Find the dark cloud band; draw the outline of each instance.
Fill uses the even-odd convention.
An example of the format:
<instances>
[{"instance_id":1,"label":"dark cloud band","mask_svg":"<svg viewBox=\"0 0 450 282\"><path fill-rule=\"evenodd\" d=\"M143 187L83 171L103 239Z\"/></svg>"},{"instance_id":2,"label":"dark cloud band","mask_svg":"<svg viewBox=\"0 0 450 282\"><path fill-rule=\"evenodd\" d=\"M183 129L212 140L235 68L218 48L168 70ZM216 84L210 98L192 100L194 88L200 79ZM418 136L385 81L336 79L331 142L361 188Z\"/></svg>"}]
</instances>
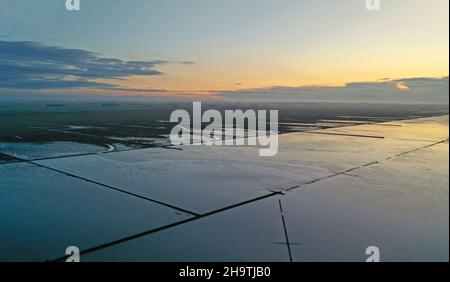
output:
<instances>
[{"instance_id":1,"label":"dark cloud band","mask_svg":"<svg viewBox=\"0 0 450 282\"><path fill-rule=\"evenodd\" d=\"M145 61L125 61L113 58L103 58L100 54L86 50L76 49L69 49L60 47L48 46L35 42L0 41L0 88L25 89L84 88L115 88L116 86L112 84L94 82L93 80L100 79L119 79L125 77L136 75L147 76L163 74L154 67L168 62L163 60Z\"/></svg>"},{"instance_id":2,"label":"dark cloud band","mask_svg":"<svg viewBox=\"0 0 450 282\"><path fill-rule=\"evenodd\" d=\"M375 82L361 82L349 83L343 86L314 86L292 87L276 87L253 89L247 89L232 91L223 91L215 94L225 99L245 101L291 101L295 102L310 101L351 102L375 102L386 103L395 102L418 103L430 103L449 104L449 77L442 78L409 78L397 80L385 79Z\"/></svg>"}]
</instances>

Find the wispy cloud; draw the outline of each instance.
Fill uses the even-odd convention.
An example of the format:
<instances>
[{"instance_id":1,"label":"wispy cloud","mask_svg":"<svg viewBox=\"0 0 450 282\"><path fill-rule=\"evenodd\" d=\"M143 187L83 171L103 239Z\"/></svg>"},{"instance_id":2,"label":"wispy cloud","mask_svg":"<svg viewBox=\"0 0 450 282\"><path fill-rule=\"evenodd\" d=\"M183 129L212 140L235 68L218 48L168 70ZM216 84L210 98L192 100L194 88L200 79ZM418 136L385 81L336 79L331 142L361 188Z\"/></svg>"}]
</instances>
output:
<instances>
[{"instance_id":1,"label":"wispy cloud","mask_svg":"<svg viewBox=\"0 0 450 282\"><path fill-rule=\"evenodd\" d=\"M162 73L154 68L158 66L169 62L163 60L143 61L126 61L114 58L106 58L97 53L80 49L71 49L53 46L48 46L35 42L0 41L0 88L21 89L90 88L113 89L119 87L114 84L96 82L96 80L103 79L119 79L135 75L142 76L146 76L161 75Z\"/></svg>"},{"instance_id":2,"label":"wispy cloud","mask_svg":"<svg viewBox=\"0 0 450 282\"><path fill-rule=\"evenodd\" d=\"M406 83L402 81L400 81L396 83L396 88L401 91L406 92L410 91L410 89Z\"/></svg>"},{"instance_id":3,"label":"wispy cloud","mask_svg":"<svg viewBox=\"0 0 450 282\"><path fill-rule=\"evenodd\" d=\"M192 61L191 61L181 61L181 64L186 65L192 65L196 63Z\"/></svg>"}]
</instances>

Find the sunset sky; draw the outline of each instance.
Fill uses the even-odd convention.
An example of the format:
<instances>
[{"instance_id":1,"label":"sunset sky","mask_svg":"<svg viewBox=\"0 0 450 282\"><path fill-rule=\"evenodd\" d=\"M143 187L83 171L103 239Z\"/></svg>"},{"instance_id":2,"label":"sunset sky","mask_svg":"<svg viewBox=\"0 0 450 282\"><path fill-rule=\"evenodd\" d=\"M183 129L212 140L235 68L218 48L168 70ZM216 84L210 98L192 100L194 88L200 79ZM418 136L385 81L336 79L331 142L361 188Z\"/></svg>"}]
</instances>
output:
<instances>
[{"instance_id":1,"label":"sunset sky","mask_svg":"<svg viewBox=\"0 0 450 282\"><path fill-rule=\"evenodd\" d=\"M156 93L160 90L178 92L206 93L212 90L237 90L278 86L295 87L307 85L341 85L352 82L373 82L387 78L395 80L422 77L447 77L449 72L449 0L381 0L381 11L366 11L365 0L193 0L189 1L179 0L125 0L81 0L81 12L65 11L65 0L1 0L0 5L0 73L0 89L85 92ZM82 54L74 60L65 58L66 51L73 49L94 53ZM120 65L120 69L105 75L112 63ZM96 74L89 70L92 60L96 60ZM400 90L408 85L396 84ZM48 62L55 64L49 71ZM80 72L67 71L78 68ZM112 59L105 63L102 58ZM58 63L54 58L58 52ZM12 69L13 65L22 67Z\"/></svg>"}]
</instances>

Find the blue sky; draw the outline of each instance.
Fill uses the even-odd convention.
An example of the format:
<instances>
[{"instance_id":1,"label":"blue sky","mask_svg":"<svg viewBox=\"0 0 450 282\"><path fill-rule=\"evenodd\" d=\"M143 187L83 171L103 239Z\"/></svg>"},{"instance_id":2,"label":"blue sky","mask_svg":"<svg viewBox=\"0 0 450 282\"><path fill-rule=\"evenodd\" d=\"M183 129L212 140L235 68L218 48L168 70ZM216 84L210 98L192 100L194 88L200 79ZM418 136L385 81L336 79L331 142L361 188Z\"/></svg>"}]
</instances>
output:
<instances>
[{"instance_id":1,"label":"blue sky","mask_svg":"<svg viewBox=\"0 0 450 282\"><path fill-rule=\"evenodd\" d=\"M297 88L306 85L324 85L341 86L353 82L373 82L383 78L395 80L418 77L444 77L448 75L448 19L448 0L381 0L381 12L372 12L365 10L365 0L158 0L97 0L93 1L81 0L81 12L65 11L65 0L1 0L0 5L0 42L23 46L23 41L52 50L78 50L94 54L97 59L119 60L126 70L121 77L109 75L104 66L96 71L104 71L104 75L95 77L83 75L75 76L65 70L59 74L65 80L52 85L48 80L21 82L21 89L24 85L54 88L59 84L64 88L74 88L75 80L89 90L117 88L123 90L128 88L151 94L157 90L178 92L206 93L212 91L233 91L258 88L265 89L276 86ZM139 73L132 69L132 63L148 64L145 72ZM9 61L0 66L3 72L13 62ZM87 66L78 61L74 67ZM35 59L46 60L40 54ZM65 64L63 60L58 63L60 68ZM12 81L7 84L14 89Z\"/></svg>"}]
</instances>

